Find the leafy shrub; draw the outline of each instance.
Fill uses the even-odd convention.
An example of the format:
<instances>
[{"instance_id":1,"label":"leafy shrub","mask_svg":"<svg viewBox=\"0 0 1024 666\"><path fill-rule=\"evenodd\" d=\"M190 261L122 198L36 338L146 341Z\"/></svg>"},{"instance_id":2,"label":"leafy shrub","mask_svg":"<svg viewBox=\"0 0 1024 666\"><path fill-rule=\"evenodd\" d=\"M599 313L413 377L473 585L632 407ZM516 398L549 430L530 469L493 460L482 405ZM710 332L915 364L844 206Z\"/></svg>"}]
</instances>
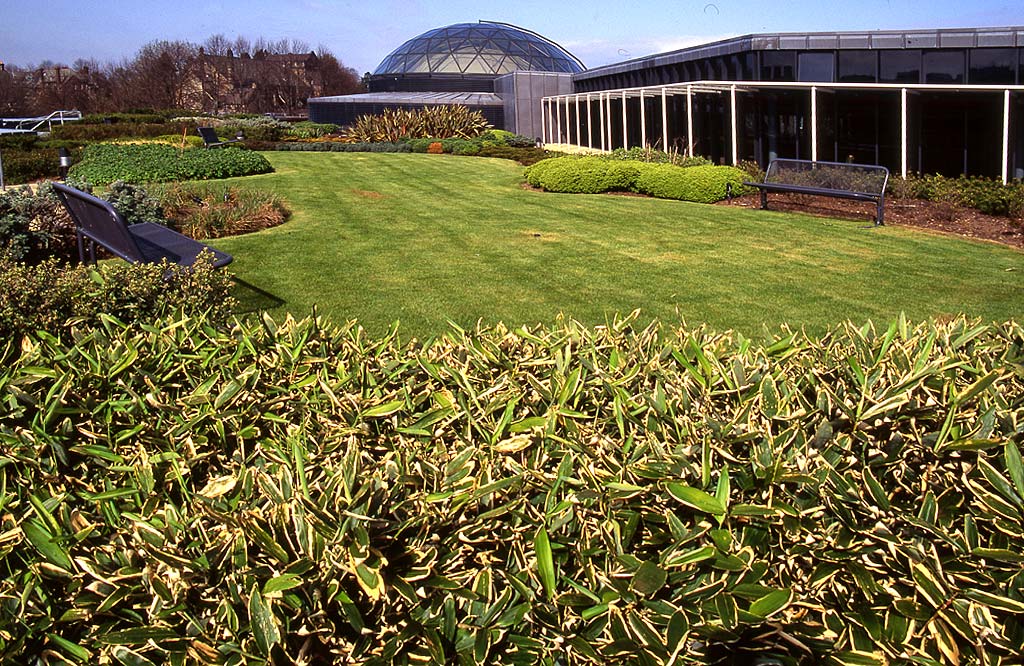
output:
<instances>
[{"instance_id":1,"label":"leafy shrub","mask_svg":"<svg viewBox=\"0 0 1024 666\"><path fill-rule=\"evenodd\" d=\"M42 183L34 189L27 186L0 191L0 253L13 260L37 263L47 257L53 257L63 260L76 256L76 238L73 224L49 183Z\"/></svg>"},{"instance_id":2,"label":"leafy shrub","mask_svg":"<svg viewBox=\"0 0 1024 666\"><path fill-rule=\"evenodd\" d=\"M1024 217L1024 182L1014 181L1004 185L1000 180L975 176L963 176L952 178L940 175L917 175L911 174L906 178L890 176L887 193L894 198L901 199L918 198L936 202L969 207L986 214L1019 218Z\"/></svg>"},{"instance_id":3,"label":"leafy shrub","mask_svg":"<svg viewBox=\"0 0 1024 666\"><path fill-rule=\"evenodd\" d=\"M553 156L553 153L533 146L527 147L497 146L489 146L485 145L481 149L477 156L484 157L490 157L514 160L525 166L530 166L542 160Z\"/></svg>"},{"instance_id":4,"label":"leafy shrub","mask_svg":"<svg viewBox=\"0 0 1024 666\"><path fill-rule=\"evenodd\" d=\"M77 179L94 184L104 184L119 180L132 183L161 182L176 180L201 180L242 176L269 172L273 170L267 159L258 153L234 147L227 147L213 150L193 149L180 150L170 146L158 144L135 145L95 144L86 147L83 160L72 167L70 174Z\"/></svg>"},{"instance_id":5,"label":"leafy shrub","mask_svg":"<svg viewBox=\"0 0 1024 666\"><path fill-rule=\"evenodd\" d=\"M662 163L673 164L677 166L700 166L713 164L710 159L700 156L688 156L677 151L666 152L649 147L635 146L629 149L618 148L610 152L598 156L605 159L616 160L637 161L649 163Z\"/></svg>"},{"instance_id":6,"label":"leafy shrub","mask_svg":"<svg viewBox=\"0 0 1024 666\"><path fill-rule=\"evenodd\" d=\"M77 123L54 127L50 138L57 140L82 141L100 141L128 137L135 137L139 138L172 135L181 136L183 129L194 135L195 131L195 124L170 122L172 123L123 123L90 125Z\"/></svg>"},{"instance_id":7,"label":"leafy shrub","mask_svg":"<svg viewBox=\"0 0 1024 666\"><path fill-rule=\"evenodd\" d=\"M120 261L105 262L97 267L62 265L52 258L33 266L18 262L0 252L0 340L37 331L58 334L73 327L90 327L99 325L104 316L112 316L123 322L153 323L177 311L208 317L210 323L224 323L234 303L229 294L232 283L230 273L212 268L212 257L201 258L191 269L165 264L131 264ZM0 584L0 599L4 592Z\"/></svg>"},{"instance_id":8,"label":"leafy shrub","mask_svg":"<svg viewBox=\"0 0 1024 666\"><path fill-rule=\"evenodd\" d=\"M39 136L34 133L14 133L10 134L0 134L0 149L26 151L32 149L39 141Z\"/></svg>"},{"instance_id":9,"label":"leafy shrub","mask_svg":"<svg viewBox=\"0 0 1024 666\"><path fill-rule=\"evenodd\" d=\"M481 134L478 138L482 143L482 147L495 146L505 146L521 148L536 147L535 139L521 135L515 134L506 130L492 129Z\"/></svg>"},{"instance_id":10,"label":"leafy shrub","mask_svg":"<svg viewBox=\"0 0 1024 666\"><path fill-rule=\"evenodd\" d=\"M111 183L107 191L101 197L111 203L118 212L129 224L149 222L153 222L162 224L166 221L163 208L158 198L154 197L142 187L119 180Z\"/></svg>"},{"instance_id":11,"label":"leafy shrub","mask_svg":"<svg viewBox=\"0 0 1024 666\"><path fill-rule=\"evenodd\" d=\"M310 143L297 143L293 142L281 143L265 143L256 144L246 141L246 146L254 149L261 150L295 151L300 152L361 152L384 153L406 153L411 152L410 146L404 142L392 143L388 142L378 143L344 143L336 141L329 141Z\"/></svg>"},{"instance_id":12,"label":"leafy shrub","mask_svg":"<svg viewBox=\"0 0 1024 666\"><path fill-rule=\"evenodd\" d=\"M59 150L55 148L44 148L36 147L29 150L4 149L0 155L2 162L5 184L23 184L46 178L58 178L60 174L59 161ZM80 160L83 153L81 148L72 148L68 152L73 162Z\"/></svg>"},{"instance_id":13,"label":"leafy shrub","mask_svg":"<svg viewBox=\"0 0 1024 666\"><path fill-rule=\"evenodd\" d=\"M710 203L727 197L727 185L731 185L733 193L740 194L743 190L742 182L746 177L745 173L734 167L708 166L679 167L671 164L647 163L630 160L609 160L599 156L570 156L543 160L528 168L526 173L527 181L530 185L554 192L575 193L599 193L611 191L633 191L661 198L677 199L702 203Z\"/></svg>"},{"instance_id":14,"label":"leafy shrub","mask_svg":"<svg viewBox=\"0 0 1024 666\"><path fill-rule=\"evenodd\" d=\"M221 183L174 183L163 186L155 186L152 190L152 196L157 197L166 219L163 223L190 237L198 239L208 239L254 232L282 224L289 218L290 212L282 199L272 192L253 188L241 188Z\"/></svg>"},{"instance_id":15,"label":"leafy shrub","mask_svg":"<svg viewBox=\"0 0 1024 666\"><path fill-rule=\"evenodd\" d=\"M651 164L642 169L636 183L636 190L655 197L703 203L712 203L725 199L729 191L736 195L744 193L745 189L742 184L747 178L747 173L735 167L706 165L683 168L668 164Z\"/></svg>"},{"instance_id":16,"label":"leafy shrub","mask_svg":"<svg viewBox=\"0 0 1024 666\"><path fill-rule=\"evenodd\" d=\"M310 121L303 121L291 124L289 128L284 131L284 136L289 137L306 139L324 137L335 132L339 129L338 125L327 123L314 123Z\"/></svg>"},{"instance_id":17,"label":"leafy shrub","mask_svg":"<svg viewBox=\"0 0 1024 666\"><path fill-rule=\"evenodd\" d=\"M723 647L739 662L895 664L911 653L922 663L1012 663L1024 638L1021 579L1024 479L1018 443L1024 381L1017 370L1024 333L1019 325L979 326L961 319L938 325L842 326L818 341L790 332L764 344L703 329L637 329L629 319L592 330L571 323L527 330L458 331L422 346L369 338L356 324L337 328L321 320L241 323L231 331L212 329L201 319L176 317L157 325L131 328L108 320L91 332L0 347L0 433L4 446L6 536L0 572L0 622L20 629L0 636L0 659L22 664L47 649L52 661L156 663L220 662L280 664L301 653L312 663L411 663L710 664Z\"/></svg>"},{"instance_id":18,"label":"leafy shrub","mask_svg":"<svg viewBox=\"0 0 1024 666\"><path fill-rule=\"evenodd\" d=\"M169 119L167 115L156 113L105 113L101 114L86 114L79 123L88 125L95 124L120 124L124 123L139 124L158 124L166 122Z\"/></svg>"},{"instance_id":19,"label":"leafy shrub","mask_svg":"<svg viewBox=\"0 0 1024 666\"><path fill-rule=\"evenodd\" d=\"M443 143L434 141L430 143L427 148L427 154L443 154L444 152Z\"/></svg>"}]
</instances>

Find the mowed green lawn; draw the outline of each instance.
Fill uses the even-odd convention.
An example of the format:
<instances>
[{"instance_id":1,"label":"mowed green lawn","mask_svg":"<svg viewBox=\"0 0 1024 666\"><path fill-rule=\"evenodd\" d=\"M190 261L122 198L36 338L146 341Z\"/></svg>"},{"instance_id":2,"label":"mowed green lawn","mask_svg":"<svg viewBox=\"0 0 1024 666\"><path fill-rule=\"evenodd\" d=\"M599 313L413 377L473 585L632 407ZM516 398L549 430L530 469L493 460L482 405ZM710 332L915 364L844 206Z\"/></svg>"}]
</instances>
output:
<instances>
[{"instance_id":1,"label":"mowed green lawn","mask_svg":"<svg viewBox=\"0 0 1024 666\"><path fill-rule=\"evenodd\" d=\"M447 330L449 319L462 326L503 321L509 325L552 321L561 313L591 324L640 308L642 320L701 322L759 337L785 323L819 333L840 320L887 322L903 312L913 320L964 313L991 321L1024 316L1024 254L1004 247L894 227L868 228L869 220L852 221L622 196L549 194L522 189L523 168L511 161L436 155L268 152L276 173L239 180L274 191L287 199L295 215L284 226L215 243L236 257L232 268L241 279L280 300L261 298L243 286L238 295L245 303L271 305L270 312L307 316L313 308L338 320L355 318L377 334L399 319L403 337L432 335Z\"/></svg>"}]
</instances>

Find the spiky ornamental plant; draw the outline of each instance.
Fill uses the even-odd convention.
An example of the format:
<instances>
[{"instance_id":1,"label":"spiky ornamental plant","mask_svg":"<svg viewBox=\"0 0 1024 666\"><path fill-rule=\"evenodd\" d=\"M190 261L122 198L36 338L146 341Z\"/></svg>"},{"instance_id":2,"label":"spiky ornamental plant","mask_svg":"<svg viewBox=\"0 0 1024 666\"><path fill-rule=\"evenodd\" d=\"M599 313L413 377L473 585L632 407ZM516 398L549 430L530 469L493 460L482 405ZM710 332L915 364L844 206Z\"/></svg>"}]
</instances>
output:
<instances>
[{"instance_id":1,"label":"spiky ornamental plant","mask_svg":"<svg viewBox=\"0 0 1024 666\"><path fill-rule=\"evenodd\" d=\"M385 109L381 114L359 116L354 124L341 130L342 140L350 142L393 142L405 138L470 138L478 136L491 128L480 111L472 111L461 105L442 105L413 109Z\"/></svg>"}]
</instances>

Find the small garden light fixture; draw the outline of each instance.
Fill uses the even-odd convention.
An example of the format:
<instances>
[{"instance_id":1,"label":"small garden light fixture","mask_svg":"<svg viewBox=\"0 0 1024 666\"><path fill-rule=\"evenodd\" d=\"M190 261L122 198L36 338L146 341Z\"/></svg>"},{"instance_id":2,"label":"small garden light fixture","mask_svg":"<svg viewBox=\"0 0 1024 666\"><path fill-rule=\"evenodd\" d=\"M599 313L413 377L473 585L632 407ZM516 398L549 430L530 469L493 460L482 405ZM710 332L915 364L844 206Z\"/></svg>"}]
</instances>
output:
<instances>
[{"instance_id":1,"label":"small garden light fixture","mask_svg":"<svg viewBox=\"0 0 1024 666\"><path fill-rule=\"evenodd\" d=\"M59 169L60 177L62 181L66 180L67 175L71 165L71 158L66 148L62 147L58 149L59 159Z\"/></svg>"},{"instance_id":2,"label":"small garden light fixture","mask_svg":"<svg viewBox=\"0 0 1024 666\"><path fill-rule=\"evenodd\" d=\"M244 131L240 128L239 128L236 133L236 139L239 141L243 141L245 138Z\"/></svg>"}]
</instances>

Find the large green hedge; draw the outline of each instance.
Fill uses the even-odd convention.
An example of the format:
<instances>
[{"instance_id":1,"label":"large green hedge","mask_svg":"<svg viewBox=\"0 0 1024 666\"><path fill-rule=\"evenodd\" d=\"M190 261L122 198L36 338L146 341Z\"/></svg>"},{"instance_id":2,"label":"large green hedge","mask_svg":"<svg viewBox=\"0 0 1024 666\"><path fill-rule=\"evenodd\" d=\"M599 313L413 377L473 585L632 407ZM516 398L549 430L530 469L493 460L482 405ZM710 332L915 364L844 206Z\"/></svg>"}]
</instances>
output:
<instances>
[{"instance_id":1,"label":"large green hedge","mask_svg":"<svg viewBox=\"0 0 1024 666\"><path fill-rule=\"evenodd\" d=\"M705 203L711 203L725 198L730 190L736 195L744 191L743 182L748 179L744 172L734 167L704 165L683 167L670 164L647 163L629 160L615 160L594 156L579 157L567 156L540 161L527 169L526 176L528 184L551 192L574 193L599 193L613 191L631 191L658 197Z\"/></svg>"},{"instance_id":2,"label":"large green hedge","mask_svg":"<svg viewBox=\"0 0 1024 666\"><path fill-rule=\"evenodd\" d=\"M1024 332L1019 325L985 326L958 320L937 325L843 326L818 341L787 333L765 345L703 329L637 330L629 319L592 330L573 324L514 331L459 332L424 345L366 336L356 325L264 320L223 331L188 317L139 327L106 320L70 335L8 339L0 348L0 659L13 663L285 663L753 664L758 656L782 664L1013 664L1024 641L1024 475L1020 455L1024 418Z\"/></svg>"},{"instance_id":3,"label":"large green hedge","mask_svg":"<svg viewBox=\"0 0 1024 666\"><path fill-rule=\"evenodd\" d=\"M93 144L85 149L82 161L72 167L69 177L95 185L106 184L119 180L134 183L216 179L265 173L273 170L267 159L258 153L233 147L214 149L182 149L162 144Z\"/></svg>"}]
</instances>

